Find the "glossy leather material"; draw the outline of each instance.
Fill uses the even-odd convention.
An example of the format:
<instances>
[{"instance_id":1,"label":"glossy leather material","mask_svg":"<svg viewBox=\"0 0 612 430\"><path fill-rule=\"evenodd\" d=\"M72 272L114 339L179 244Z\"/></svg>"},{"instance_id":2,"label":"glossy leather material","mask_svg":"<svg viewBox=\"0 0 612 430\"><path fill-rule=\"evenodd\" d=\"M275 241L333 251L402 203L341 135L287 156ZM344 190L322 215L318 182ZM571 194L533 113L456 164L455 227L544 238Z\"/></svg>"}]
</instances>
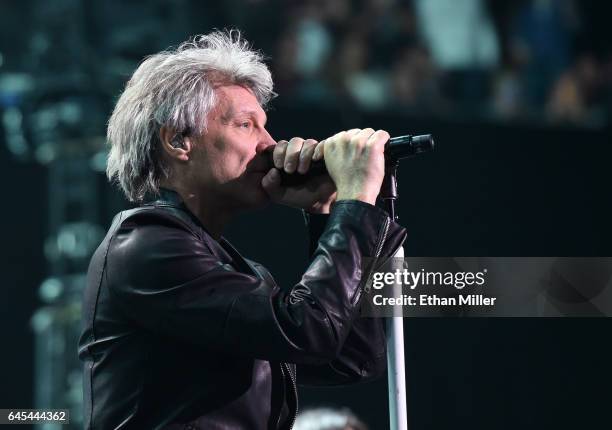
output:
<instances>
[{"instance_id":1,"label":"glossy leather material","mask_svg":"<svg viewBox=\"0 0 612 430\"><path fill-rule=\"evenodd\" d=\"M312 216L309 224L312 254L309 266L297 286L278 286L264 267L243 257L225 240L215 241L173 192L164 190L160 199L135 209L119 213L90 263L83 305L83 330L79 345L79 356L84 362L85 423L87 429L290 429L297 410L296 381L305 384L346 384L378 376L385 370L385 343L381 320L358 318L359 299L367 271L362 270L367 256L379 260L390 257L405 239L405 230L390 220L382 209L357 201L338 201L329 216Z\"/></svg>"}]
</instances>

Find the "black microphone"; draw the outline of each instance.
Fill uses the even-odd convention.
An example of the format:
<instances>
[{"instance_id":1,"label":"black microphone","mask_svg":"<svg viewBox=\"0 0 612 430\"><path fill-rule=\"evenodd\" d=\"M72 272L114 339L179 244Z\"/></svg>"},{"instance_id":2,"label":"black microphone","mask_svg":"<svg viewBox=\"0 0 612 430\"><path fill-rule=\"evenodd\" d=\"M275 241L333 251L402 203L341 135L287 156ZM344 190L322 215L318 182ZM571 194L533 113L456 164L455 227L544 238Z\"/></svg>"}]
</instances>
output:
<instances>
[{"instance_id":1,"label":"black microphone","mask_svg":"<svg viewBox=\"0 0 612 430\"><path fill-rule=\"evenodd\" d=\"M434 148L434 139L430 133L425 135L407 135L390 138L385 147L385 161L387 165L397 163L400 159L410 158L421 153L432 151ZM324 160L320 160L311 163L309 171L305 174L301 174L297 172L289 174L282 170L280 171L281 175L281 184L284 186L296 186L304 183L314 176L325 174L327 171ZM273 155L270 152L270 161ZM275 165L271 160L271 166Z\"/></svg>"}]
</instances>

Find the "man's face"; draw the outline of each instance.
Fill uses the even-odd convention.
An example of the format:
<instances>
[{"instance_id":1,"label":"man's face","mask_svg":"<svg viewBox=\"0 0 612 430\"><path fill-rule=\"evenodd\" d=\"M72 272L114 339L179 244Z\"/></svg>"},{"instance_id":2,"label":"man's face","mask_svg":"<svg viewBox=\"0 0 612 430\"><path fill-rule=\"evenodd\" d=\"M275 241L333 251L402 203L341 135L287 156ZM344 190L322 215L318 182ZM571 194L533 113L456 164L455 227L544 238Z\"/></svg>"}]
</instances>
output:
<instances>
[{"instance_id":1,"label":"man's face","mask_svg":"<svg viewBox=\"0 0 612 430\"><path fill-rule=\"evenodd\" d=\"M270 168L266 149L276 144L265 128L267 116L251 91L242 86L220 86L216 91L218 102L216 106L208 115L207 130L203 136L196 138L195 145L194 163L197 163L193 179L203 186L202 191L217 199L232 208L246 208L260 206L268 202L269 198L261 186L261 181Z\"/></svg>"}]
</instances>

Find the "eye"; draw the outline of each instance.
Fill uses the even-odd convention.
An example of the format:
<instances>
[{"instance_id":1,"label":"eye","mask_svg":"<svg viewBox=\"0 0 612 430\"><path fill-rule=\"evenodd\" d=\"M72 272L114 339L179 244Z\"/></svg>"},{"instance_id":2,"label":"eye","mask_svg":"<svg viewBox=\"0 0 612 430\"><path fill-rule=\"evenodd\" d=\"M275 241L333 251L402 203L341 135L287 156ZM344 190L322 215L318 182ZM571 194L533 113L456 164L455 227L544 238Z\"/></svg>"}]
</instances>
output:
<instances>
[{"instance_id":1,"label":"eye","mask_svg":"<svg viewBox=\"0 0 612 430\"><path fill-rule=\"evenodd\" d=\"M251 128L252 124L252 122L250 121L244 121L240 123L240 127L242 128L246 128L247 129Z\"/></svg>"}]
</instances>

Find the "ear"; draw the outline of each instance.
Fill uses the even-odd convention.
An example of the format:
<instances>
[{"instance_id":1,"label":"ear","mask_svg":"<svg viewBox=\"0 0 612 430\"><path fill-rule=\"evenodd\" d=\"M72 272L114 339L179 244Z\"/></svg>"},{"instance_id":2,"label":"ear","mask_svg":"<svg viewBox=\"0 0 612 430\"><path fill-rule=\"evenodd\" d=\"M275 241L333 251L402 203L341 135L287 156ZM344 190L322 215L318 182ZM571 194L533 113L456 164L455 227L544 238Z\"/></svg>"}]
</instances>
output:
<instances>
[{"instance_id":1,"label":"ear","mask_svg":"<svg viewBox=\"0 0 612 430\"><path fill-rule=\"evenodd\" d=\"M185 162L190 160L192 146L192 142L190 136L182 136L182 134L169 127L164 126L160 128L159 136L160 134L161 145L164 152L173 159Z\"/></svg>"}]
</instances>

